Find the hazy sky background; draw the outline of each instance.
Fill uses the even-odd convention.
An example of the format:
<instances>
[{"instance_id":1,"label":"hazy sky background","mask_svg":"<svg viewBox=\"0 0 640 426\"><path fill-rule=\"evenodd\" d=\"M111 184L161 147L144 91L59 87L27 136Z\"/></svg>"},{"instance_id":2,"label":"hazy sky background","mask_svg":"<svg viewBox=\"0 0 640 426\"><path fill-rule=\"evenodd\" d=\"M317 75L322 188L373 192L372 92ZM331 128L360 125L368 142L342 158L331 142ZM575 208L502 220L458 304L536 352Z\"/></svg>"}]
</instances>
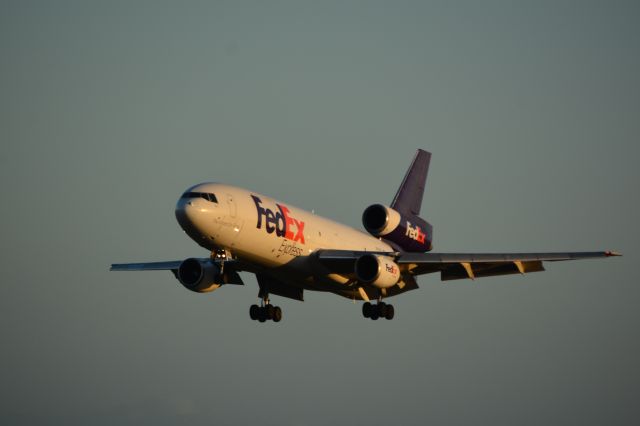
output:
<instances>
[{"instance_id":1,"label":"hazy sky background","mask_svg":"<svg viewBox=\"0 0 640 426\"><path fill-rule=\"evenodd\" d=\"M0 1L0 259L3 275L0 291L0 424L259 424L264 425L391 424L592 425L640 423L638 232L640 167L640 7L636 1L305 2L33 1ZM283 322L258 324L247 317L258 291L254 277L245 274L246 287L224 287L208 296L188 292L168 273L109 273L109 263L177 259L207 255L179 229L172 210L183 189L201 181L221 181L253 189L356 227L367 204L390 201L417 147L434 152L422 213L434 226L436 251L620 250L625 258L549 264L545 273L442 283L436 275L419 278L421 289L392 299L397 319L375 322L361 318L360 305L332 295L307 293L305 303L274 297L285 313Z\"/></svg>"}]
</instances>

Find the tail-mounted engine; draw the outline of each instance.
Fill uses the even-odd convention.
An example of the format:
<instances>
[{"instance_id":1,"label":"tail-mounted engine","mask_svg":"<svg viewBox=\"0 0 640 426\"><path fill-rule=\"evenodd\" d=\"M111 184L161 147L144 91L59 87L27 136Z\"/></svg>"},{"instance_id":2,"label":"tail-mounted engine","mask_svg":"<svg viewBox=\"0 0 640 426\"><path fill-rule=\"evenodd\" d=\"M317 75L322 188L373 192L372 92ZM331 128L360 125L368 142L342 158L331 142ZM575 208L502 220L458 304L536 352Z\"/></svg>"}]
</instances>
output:
<instances>
[{"instance_id":1,"label":"tail-mounted engine","mask_svg":"<svg viewBox=\"0 0 640 426\"><path fill-rule=\"evenodd\" d=\"M388 288L393 286L399 282L400 278L400 271L398 265L390 257L372 254L366 254L359 257L355 263L355 274L359 282L366 284L370 284L378 288Z\"/></svg>"},{"instance_id":2,"label":"tail-mounted engine","mask_svg":"<svg viewBox=\"0 0 640 426\"><path fill-rule=\"evenodd\" d=\"M362 217L363 224L366 230L373 235L393 243L405 251L410 252L425 252L431 250L432 246L432 227L428 222L417 216L406 216L389 207L379 204L375 204L366 208Z\"/></svg>"},{"instance_id":3,"label":"tail-mounted engine","mask_svg":"<svg viewBox=\"0 0 640 426\"><path fill-rule=\"evenodd\" d=\"M220 274L220 270L218 266L210 261L206 261L194 258L190 258L183 261L180 265L176 275L181 284L186 288L194 292L203 293L214 291L221 286L223 282L223 278Z\"/></svg>"}]
</instances>

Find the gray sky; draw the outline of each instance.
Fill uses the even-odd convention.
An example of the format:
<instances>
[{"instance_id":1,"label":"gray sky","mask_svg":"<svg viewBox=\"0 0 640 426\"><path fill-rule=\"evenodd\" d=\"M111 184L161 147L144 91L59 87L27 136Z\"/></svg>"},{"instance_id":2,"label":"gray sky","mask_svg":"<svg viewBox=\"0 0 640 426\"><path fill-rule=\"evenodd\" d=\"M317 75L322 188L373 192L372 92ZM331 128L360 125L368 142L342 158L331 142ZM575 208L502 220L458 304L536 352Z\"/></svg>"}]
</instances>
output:
<instances>
[{"instance_id":1,"label":"gray sky","mask_svg":"<svg viewBox=\"0 0 640 426\"><path fill-rule=\"evenodd\" d=\"M496 425L637 424L640 420L637 257L640 111L640 9L637 2L301 2L53 2L3 1L0 5L0 212L2 283L0 290L0 424L131 424L150 423L314 425L339 424L487 424ZM393 322L363 320L359 305L332 295L306 293L306 303L277 298L285 317L279 325L249 321L247 308L258 299L255 278L245 275L246 287L223 288L207 296L188 292L168 273L108 273L111 262L166 260L207 255L183 234L172 215L175 201L186 187L202 181L220 181L247 187L359 228L362 209L373 203L390 201L416 148L434 152L422 213L435 227L436 251L621 250L625 258L549 264L545 273L442 284L437 276L420 277L421 289L392 299L398 313Z\"/></svg>"}]
</instances>

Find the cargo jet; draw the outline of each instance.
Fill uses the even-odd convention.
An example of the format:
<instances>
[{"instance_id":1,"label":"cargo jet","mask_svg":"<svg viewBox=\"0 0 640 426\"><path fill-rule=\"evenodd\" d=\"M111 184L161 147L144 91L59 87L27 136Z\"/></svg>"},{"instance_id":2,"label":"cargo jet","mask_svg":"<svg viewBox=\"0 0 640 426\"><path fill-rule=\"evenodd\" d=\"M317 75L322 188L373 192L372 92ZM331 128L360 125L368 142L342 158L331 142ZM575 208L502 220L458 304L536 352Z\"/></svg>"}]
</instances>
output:
<instances>
[{"instance_id":1,"label":"cargo jet","mask_svg":"<svg viewBox=\"0 0 640 426\"><path fill-rule=\"evenodd\" d=\"M610 257L620 255L612 251L545 253L432 253L433 226L419 216L431 155L426 151L418 150L390 206L375 203L364 210L362 221L367 233L360 231L249 190L218 183L202 183L189 188L180 196L175 209L176 220L187 235L210 253L209 257L164 262L112 264L111 271L170 270L184 287L198 293L212 292L224 285L243 285L238 273L244 271L255 274L259 287L260 304L249 307L252 320L280 322L283 311L270 303L270 294L302 301L305 290L329 292L354 300L363 300L362 311L364 317L374 320L379 318L394 319L395 308L382 300L419 288L415 276L438 272L442 281L544 271L543 262Z\"/></svg>"}]
</instances>

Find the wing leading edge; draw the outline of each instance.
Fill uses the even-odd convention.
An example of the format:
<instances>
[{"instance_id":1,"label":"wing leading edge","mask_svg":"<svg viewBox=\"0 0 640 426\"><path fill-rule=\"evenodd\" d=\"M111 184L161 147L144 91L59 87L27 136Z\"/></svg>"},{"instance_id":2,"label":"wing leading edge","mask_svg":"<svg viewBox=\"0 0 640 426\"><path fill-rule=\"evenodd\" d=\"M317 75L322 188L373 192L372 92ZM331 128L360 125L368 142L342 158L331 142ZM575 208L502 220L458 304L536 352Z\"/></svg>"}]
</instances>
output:
<instances>
[{"instance_id":1,"label":"wing leading edge","mask_svg":"<svg viewBox=\"0 0 640 426\"><path fill-rule=\"evenodd\" d=\"M165 261L161 262L135 263L116 264L112 264L109 271L136 271L159 270L177 270L182 262L183 261Z\"/></svg>"}]
</instances>

